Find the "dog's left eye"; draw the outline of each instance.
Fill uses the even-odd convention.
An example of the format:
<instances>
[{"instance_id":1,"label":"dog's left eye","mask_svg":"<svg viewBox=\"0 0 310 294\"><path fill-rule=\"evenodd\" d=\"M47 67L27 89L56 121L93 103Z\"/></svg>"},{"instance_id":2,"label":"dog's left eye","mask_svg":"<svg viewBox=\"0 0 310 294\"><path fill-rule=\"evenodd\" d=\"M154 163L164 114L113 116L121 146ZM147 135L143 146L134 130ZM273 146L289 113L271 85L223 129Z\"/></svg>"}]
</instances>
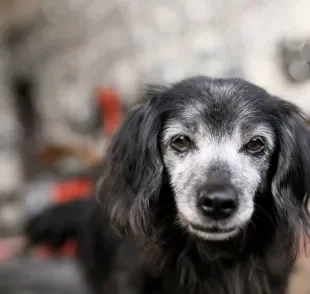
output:
<instances>
[{"instance_id":1,"label":"dog's left eye","mask_svg":"<svg viewBox=\"0 0 310 294\"><path fill-rule=\"evenodd\" d=\"M258 137L253 137L245 146L245 147L248 151L252 153L256 153L262 151L263 151L264 147L264 142L262 138Z\"/></svg>"},{"instance_id":2,"label":"dog's left eye","mask_svg":"<svg viewBox=\"0 0 310 294\"><path fill-rule=\"evenodd\" d=\"M185 135L180 135L176 136L171 140L170 147L179 152L183 152L189 149L193 144L193 143L189 137Z\"/></svg>"}]
</instances>

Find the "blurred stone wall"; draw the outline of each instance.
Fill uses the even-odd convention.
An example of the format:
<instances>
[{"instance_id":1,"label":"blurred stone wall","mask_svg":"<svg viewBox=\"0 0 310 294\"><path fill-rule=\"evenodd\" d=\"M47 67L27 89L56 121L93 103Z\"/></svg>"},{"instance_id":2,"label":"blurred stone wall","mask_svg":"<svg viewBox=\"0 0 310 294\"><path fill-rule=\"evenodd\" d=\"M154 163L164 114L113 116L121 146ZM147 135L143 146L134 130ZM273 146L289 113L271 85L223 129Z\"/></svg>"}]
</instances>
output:
<instances>
[{"instance_id":1,"label":"blurred stone wall","mask_svg":"<svg viewBox=\"0 0 310 294\"><path fill-rule=\"evenodd\" d=\"M137 0L64 0L60 1L48 0L0 0L0 31L2 38L0 46L0 137L2 145L0 151L0 195L8 195L10 191L15 191L23 181L19 159L20 127L16 121L16 115L11 99L10 79L21 76L31 80L35 87L36 108L42 119L42 128L45 140L49 142L65 142L98 144L98 138L77 132L70 127L68 120L79 123L86 123L94 117L93 93L94 87L98 85L114 86L121 95L124 105L133 102L139 95L139 88L146 83L170 83L190 75L203 74L214 76L236 76L243 77L265 87L273 93L295 102L310 114L310 85L304 63L293 66L304 69L306 77L303 81L292 81L285 72L281 55L280 43L297 38L296 50L299 57L301 48L310 36L310 19L308 15L310 4L309 0L182 0L178 1L166 0L151 1ZM28 7L24 14L19 12Z\"/></svg>"}]
</instances>

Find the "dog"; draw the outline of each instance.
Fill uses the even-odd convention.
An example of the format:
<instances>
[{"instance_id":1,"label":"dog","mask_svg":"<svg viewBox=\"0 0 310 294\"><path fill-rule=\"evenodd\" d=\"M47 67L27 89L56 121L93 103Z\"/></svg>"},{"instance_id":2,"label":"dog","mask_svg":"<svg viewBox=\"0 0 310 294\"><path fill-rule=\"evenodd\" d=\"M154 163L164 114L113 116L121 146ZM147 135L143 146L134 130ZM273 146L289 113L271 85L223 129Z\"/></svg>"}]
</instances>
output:
<instances>
[{"instance_id":1,"label":"dog","mask_svg":"<svg viewBox=\"0 0 310 294\"><path fill-rule=\"evenodd\" d=\"M309 154L308 131L303 113L291 103L269 94L263 89L241 79L219 79L200 76L189 78L169 86L153 86L148 89L142 102L129 113L110 144L97 185L94 200L80 200L76 214L66 203L62 208L54 207L30 220L26 227L26 234L33 243L53 243L53 236L64 240L69 234L62 235L70 217L81 220L75 233L79 246L78 255L83 266L89 283L97 293L158 293L199 294L208 293L231 294L282 294L286 293L292 268L298 252L298 244L301 236L308 233L309 223L305 206L309 193ZM67 208L67 212L56 223L48 220L57 219L57 210ZM82 217L81 212L91 207L89 217ZM57 234L43 234L49 231Z\"/></svg>"}]
</instances>

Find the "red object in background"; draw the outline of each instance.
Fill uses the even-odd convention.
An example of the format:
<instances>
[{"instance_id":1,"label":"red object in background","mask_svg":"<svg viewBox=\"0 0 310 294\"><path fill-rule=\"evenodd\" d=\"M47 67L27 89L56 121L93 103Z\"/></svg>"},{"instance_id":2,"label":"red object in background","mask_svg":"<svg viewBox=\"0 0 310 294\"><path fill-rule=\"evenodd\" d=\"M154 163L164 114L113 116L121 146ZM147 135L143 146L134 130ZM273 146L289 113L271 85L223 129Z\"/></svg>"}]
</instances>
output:
<instances>
[{"instance_id":1,"label":"red object in background","mask_svg":"<svg viewBox=\"0 0 310 294\"><path fill-rule=\"evenodd\" d=\"M111 137L119 126L123 119L123 114L119 96L113 89L109 88L98 87L96 90L96 98L98 103L101 107L102 121L103 119L104 136Z\"/></svg>"},{"instance_id":2,"label":"red object in background","mask_svg":"<svg viewBox=\"0 0 310 294\"><path fill-rule=\"evenodd\" d=\"M77 245L75 240L68 240L64 245L59 251L52 248L48 246L43 245L36 249L35 251L35 255L41 259L48 259L53 256L68 257L74 257L76 254L76 247Z\"/></svg>"},{"instance_id":3,"label":"red object in background","mask_svg":"<svg viewBox=\"0 0 310 294\"><path fill-rule=\"evenodd\" d=\"M53 189L52 198L51 200L53 204L64 203L71 201L75 199L87 197L92 194L93 185L91 181L86 179L78 179L60 183L56 183ZM70 240L65 243L63 247L58 251L48 246L43 245L36 249L35 253L38 257L43 258L49 258L53 256L71 257L75 256L77 243L76 245L75 240Z\"/></svg>"},{"instance_id":4,"label":"red object in background","mask_svg":"<svg viewBox=\"0 0 310 294\"><path fill-rule=\"evenodd\" d=\"M91 181L86 179L76 179L78 180L67 181L67 182L55 184L52 195L52 202L55 203L63 203L71 201L75 199L88 196L92 191L93 186Z\"/></svg>"}]
</instances>

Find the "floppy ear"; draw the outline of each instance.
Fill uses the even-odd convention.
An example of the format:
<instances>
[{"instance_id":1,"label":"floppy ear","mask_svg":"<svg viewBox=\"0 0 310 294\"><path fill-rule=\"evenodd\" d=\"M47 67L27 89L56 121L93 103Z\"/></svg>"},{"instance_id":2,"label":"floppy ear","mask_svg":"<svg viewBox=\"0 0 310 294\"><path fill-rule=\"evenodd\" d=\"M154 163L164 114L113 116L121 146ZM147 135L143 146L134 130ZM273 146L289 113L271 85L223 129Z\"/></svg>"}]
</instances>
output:
<instances>
[{"instance_id":1,"label":"floppy ear","mask_svg":"<svg viewBox=\"0 0 310 294\"><path fill-rule=\"evenodd\" d=\"M119 232L128 234L128 233L149 238L152 236L154 227L153 223L154 219L150 206L154 204L160 192L162 180L163 165L160 152L159 139L159 135L161 128L162 118L160 110L157 105L167 88L154 86L149 88L144 97L142 103L138 105L128 114L123 123L113 138L105 156L104 167L104 172L98 184L98 197L110 219L112 224Z\"/></svg>"},{"instance_id":2,"label":"floppy ear","mask_svg":"<svg viewBox=\"0 0 310 294\"><path fill-rule=\"evenodd\" d=\"M277 214L282 220L286 219L288 225L293 224L300 223L300 219L303 224L303 229L308 229L308 215L305 209L305 202L310 194L310 164L309 155L310 132L306 124L304 114L294 105L285 101L277 99L278 107L280 110L279 116L276 118L278 122L278 143L279 153L277 169L272 184L272 190L278 209ZM292 228L296 235L296 228ZM293 220L290 223L289 219Z\"/></svg>"}]
</instances>

